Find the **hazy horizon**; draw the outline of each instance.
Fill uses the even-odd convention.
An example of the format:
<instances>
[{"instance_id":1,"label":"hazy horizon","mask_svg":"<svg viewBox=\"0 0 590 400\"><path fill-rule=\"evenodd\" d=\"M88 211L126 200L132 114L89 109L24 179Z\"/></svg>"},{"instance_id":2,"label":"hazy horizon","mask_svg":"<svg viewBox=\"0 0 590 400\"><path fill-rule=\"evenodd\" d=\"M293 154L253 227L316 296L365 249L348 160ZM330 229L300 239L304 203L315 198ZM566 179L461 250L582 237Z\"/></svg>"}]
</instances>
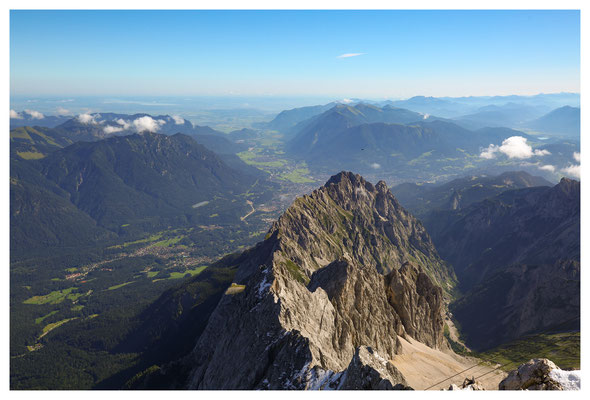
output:
<instances>
[{"instance_id":1,"label":"hazy horizon","mask_svg":"<svg viewBox=\"0 0 590 400\"><path fill-rule=\"evenodd\" d=\"M435 98L451 100L484 99L492 99L509 102L511 97L531 98L537 96L581 95L576 92L557 92L553 93L539 93L531 95L514 94L504 95L474 96L442 96L438 97L419 95L408 97L372 98L341 97L335 96L252 96L162 96L73 96L69 97L51 96L10 96L10 107L19 112L27 109L41 112L50 115L74 115L81 112L98 112L159 113L191 111L196 107L201 110L222 110L237 109L254 110L270 114L287 109L338 102L344 103L358 101L377 102L407 100L417 97Z\"/></svg>"}]
</instances>

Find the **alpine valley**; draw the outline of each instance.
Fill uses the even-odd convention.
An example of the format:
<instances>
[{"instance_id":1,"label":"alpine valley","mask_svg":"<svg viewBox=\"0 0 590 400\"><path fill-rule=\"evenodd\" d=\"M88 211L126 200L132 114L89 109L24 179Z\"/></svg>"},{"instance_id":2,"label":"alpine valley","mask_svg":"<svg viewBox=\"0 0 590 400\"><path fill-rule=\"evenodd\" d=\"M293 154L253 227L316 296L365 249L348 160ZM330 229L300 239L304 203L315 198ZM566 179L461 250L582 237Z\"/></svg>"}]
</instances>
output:
<instances>
[{"instance_id":1,"label":"alpine valley","mask_svg":"<svg viewBox=\"0 0 590 400\"><path fill-rule=\"evenodd\" d=\"M208 126L177 114L105 112L51 115L30 110L11 111L10 148L10 384L12 389L389 390L545 388L567 388L549 376L580 368L580 113L578 93L526 96L412 98L381 101L346 99L271 113L253 110L207 110ZM546 375L523 382L526 370L546 368Z\"/></svg>"}]
</instances>

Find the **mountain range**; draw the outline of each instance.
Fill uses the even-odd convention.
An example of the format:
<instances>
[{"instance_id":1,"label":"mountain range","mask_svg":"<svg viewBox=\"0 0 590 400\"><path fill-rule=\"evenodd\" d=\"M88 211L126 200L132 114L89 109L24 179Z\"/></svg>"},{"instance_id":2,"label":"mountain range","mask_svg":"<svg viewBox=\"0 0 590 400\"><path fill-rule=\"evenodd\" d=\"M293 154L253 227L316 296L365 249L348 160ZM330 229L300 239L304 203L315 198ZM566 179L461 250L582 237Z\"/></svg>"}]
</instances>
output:
<instances>
[{"instance_id":1,"label":"mountain range","mask_svg":"<svg viewBox=\"0 0 590 400\"><path fill-rule=\"evenodd\" d=\"M369 175L387 172L397 179L422 179L427 180L444 172L451 176L464 173L465 168L477 168L477 164L481 165L496 164L480 157L480 153L491 144L500 144L509 137L518 136L539 144L535 147L542 150L545 145L537 139L522 132L500 127L482 128L474 131L466 129L448 120L430 116L426 120L424 115L388 106L383 108L362 104L354 106L336 106L329 110L298 125L302 128L286 145L287 152L293 157L304 160L307 164L318 170L327 171L337 169L353 169ZM566 162L560 157L560 164Z\"/></svg>"},{"instance_id":2,"label":"mountain range","mask_svg":"<svg viewBox=\"0 0 590 400\"><path fill-rule=\"evenodd\" d=\"M546 138L502 126L509 123L527 128L535 117L548 130L552 120L564 131L577 114L571 106L550 112L557 103L573 100L572 95L482 98L414 98L404 102L364 102L355 100L283 111L271 122L223 133L176 116L108 113L83 114L54 126L17 126L10 130L11 296L11 383L15 388L78 387L145 389L424 389L479 362L459 354L470 350L483 351L529 335L579 330L580 303L580 181L564 178L555 186L564 166L579 162L579 145L574 136ZM374 185L357 173L333 171L352 169L400 184L389 189L383 179ZM515 152L513 136L537 159ZM411 104L442 112L410 111ZM313 191L311 178L327 181ZM58 359L68 367L54 368ZM543 177L528 172L543 171Z\"/></svg>"},{"instance_id":3,"label":"mountain range","mask_svg":"<svg viewBox=\"0 0 590 400\"><path fill-rule=\"evenodd\" d=\"M71 238L68 228L76 216L84 215L75 229L88 231L91 238L97 231L104 233L104 229L118 233L122 224L150 229L173 222L179 224L199 220L199 210L193 205L214 200L220 205L247 191L257 181L257 175L248 174L249 169L233 169L218 156L186 135L176 134L172 136L146 133L111 138L93 142L77 142L62 149L54 151L38 161L13 159L11 163L11 184L13 200L11 204L11 245L15 253L38 244L63 244ZM240 206L233 205L233 211L229 209L225 211L236 217L242 212ZM63 219L50 210L58 210L73 217ZM37 234L30 236L24 228L37 229Z\"/></svg>"}]
</instances>

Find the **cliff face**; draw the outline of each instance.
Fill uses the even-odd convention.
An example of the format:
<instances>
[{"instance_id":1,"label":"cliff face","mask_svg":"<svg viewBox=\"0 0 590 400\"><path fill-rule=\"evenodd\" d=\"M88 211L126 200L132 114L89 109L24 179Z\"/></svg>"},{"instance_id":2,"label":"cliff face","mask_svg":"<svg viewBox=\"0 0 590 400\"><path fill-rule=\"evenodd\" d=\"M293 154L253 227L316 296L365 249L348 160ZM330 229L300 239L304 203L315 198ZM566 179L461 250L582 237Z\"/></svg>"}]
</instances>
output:
<instances>
[{"instance_id":1,"label":"cliff face","mask_svg":"<svg viewBox=\"0 0 590 400\"><path fill-rule=\"evenodd\" d=\"M580 262L572 260L561 260L551 264L529 265L518 264L508 267L497 273L461 297L451 307L453 313L461 325L468 344L478 350L486 349L530 333L550 329L555 327L560 330L579 329L580 303Z\"/></svg>"},{"instance_id":2,"label":"cliff face","mask_svg":"<svg viewBox=\"0 0 590 400\"><path fill-rule=\"evenodd\" d=\"M423 226L403 209L382 182L373 186L358 175L343 172L331 178L325 186L297 200L273 226L254 257L258 262L245 261L238 268L235 281L220 301L191 355L185 360L192 368L188 387L198 389L234 389L403 388L407 385L400 372L389 362L399 350L398 336L411 336L434 348L444 347L442 311L444 307L443 291L436 281L451 288L454 281L453 272L440 260Z\"/></svg>"},{"instance_id":3,"label":"cliff face","mask_svg":"<svg viewBox=\"0 0 590 400\"><path fill-rule=\"evenodd\" d=\"M537 187L507 191L497 196L471 205L461 210L445 211L430 214L424 221L442 257L453 265L463 289L468 290L507 266L517 264L550 264L559 260L580 260L580 182L564 178L555 187Z\"/></svg>"}]
</instances>

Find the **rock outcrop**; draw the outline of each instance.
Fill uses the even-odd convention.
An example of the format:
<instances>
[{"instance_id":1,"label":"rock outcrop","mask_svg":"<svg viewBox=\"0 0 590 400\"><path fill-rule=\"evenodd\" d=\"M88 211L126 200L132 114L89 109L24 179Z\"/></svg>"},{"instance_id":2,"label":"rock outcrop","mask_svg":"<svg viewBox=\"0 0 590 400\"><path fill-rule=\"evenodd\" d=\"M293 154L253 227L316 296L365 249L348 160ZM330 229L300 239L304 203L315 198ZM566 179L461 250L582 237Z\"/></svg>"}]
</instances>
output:
<instances>
[{"instance_id":1,"label":"rock outcrop","mask_svg":"<svg viewBox=\"0 0 590 400\"><path fill-rule=\"evenodd\" d=\"M451 384L447 390L473 390L471 391L480 390L486 390L480 382L476 381L474 377L471 378L465 378L463 382L460 386L456 384Z\"/></svg>"},{"instance_id":2,"label":"rock outcrop","mask_svg":"<svg viewBox=\"0 0 590 400\"><path fill-rule=\"evenodd\" d=\"M193 352L184 361L192 366L188 388L202 389L407 389L406 381L390 362L400 348L398 337L413 337L434 348L446 347L443 334L444 291L437 283L452 287L454 276L439 258L424 228L398 204L382 181L374 187L358 175L343 172L331 178L325 186L297 200L271 228L266 238L238 268L233 287L239 289L226 292L210 319Z\"/></svg>"},{"instance_id":3,"label":"rock outcrop","mask_svg":"<svg viewBox=\"0 0 590 400\"><path fill-rule=\"evenodd\" d=\"M533 359L526 363L521 365L515 370L511 371L509 375L504 380L499 383L499 390L563 390L562 385L550 376L551 371L559 369L551 360L543 359Z\"/></svg>"},{"instance_id":4,"label":"rock outcrop","mask_svg":"<svg viewBox=\"0 0 590 400\"><path fill-rule=\"evenodd\" d=\"M342 381L338 388L344 390L411 390L402 374L388 361L381 357L369 347L361 346L356 351L347 370L343 374Z\"/></svg>"}]
</instances>

